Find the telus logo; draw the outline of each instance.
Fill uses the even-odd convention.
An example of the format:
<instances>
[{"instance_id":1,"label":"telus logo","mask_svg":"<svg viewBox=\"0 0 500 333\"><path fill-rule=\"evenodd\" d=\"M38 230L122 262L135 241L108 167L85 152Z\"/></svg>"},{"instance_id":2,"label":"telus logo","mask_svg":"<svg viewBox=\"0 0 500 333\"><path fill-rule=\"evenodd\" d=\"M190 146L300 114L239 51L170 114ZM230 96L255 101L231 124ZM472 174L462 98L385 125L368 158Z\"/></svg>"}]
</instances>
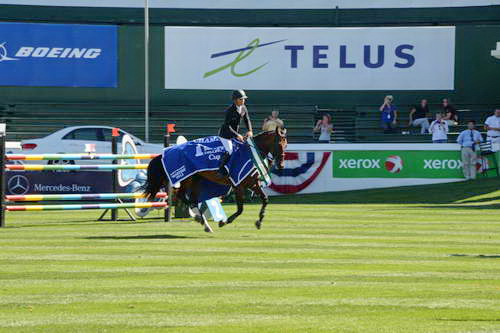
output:
<instances>
[{"instance_id":1,"label":"telus logo","mask_svg":"<svg viewBox=\"0 0 500 333\"><path fill-rule=\"evenodd\" d=\"M386 46L382 45L378 45L375 52L373 45L364 45L362 50L363 56L363 64L357 63L351 60L348 55L354 52L360 52L360 50L353 50L346 45L340 45L336 48L325 45L313 45L309 52L312 52L312 68L329 68L333 61L328 62L334 55L338 55L335 61L337 62L339 68L350 68L365 67L371 69L379 68L386 64ZM412 67L415 63L415 57L412 53L415 46L408 44L400 44L390 51L398 60L387 65L402 69ZM299 59L302 54L307 51L304 45L285 45L284 49L290 52L290 68L296 68L303 66L310 66L310 63L305 63ZM372 55L376 53L376 58Z\"/></svg>"}]
</instances>

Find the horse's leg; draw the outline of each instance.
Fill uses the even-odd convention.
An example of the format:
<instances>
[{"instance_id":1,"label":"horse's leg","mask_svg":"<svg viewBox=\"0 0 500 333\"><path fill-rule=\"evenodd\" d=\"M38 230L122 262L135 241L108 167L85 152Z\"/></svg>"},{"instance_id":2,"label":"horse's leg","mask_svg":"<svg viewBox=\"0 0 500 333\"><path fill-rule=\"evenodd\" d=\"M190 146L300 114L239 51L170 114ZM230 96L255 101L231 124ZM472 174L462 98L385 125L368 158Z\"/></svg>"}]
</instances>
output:
<instances>
[{"instance_id":1,"label":"horse's leg","mask_svg":"<svg viewBox=\"0 0 500 333\"><path fill-rule=\"evenodd\" d=\"M240 185L240 186L236 187L234 191L235 191L235 195L237 206L237 211L230 216L227 221L228 222L222 222L224 221L219 222L219 227L223 227L224 225L232 223L238 216L242 214L243 210L244 202L244 187Z\"/></svg>"},{"instance_id":2,"label":"horse's leg","mask_svg":"<svg viewBox=\"0 0 500 333\"><path fill-rule=\"evenodd\" d=\"M262 203L261 209L259 213L259 220L257 220L255 224L257 229L260 229L265 215L265 211L267 204L268 206L269 200L267 194L265 193L260 185L257 180L253 188L254 192L258 194L260 196Z\"/></svg>"},{"instance_id":3,"label":"horse's leg","mask_svg":"<svg viewBox=\"0 0 500 333\"><path fill-rule=\"evenodd\" d=\"M204 226L204 231L207 232L214 232L208 223L208 222L203 213L198 207L198 200L200 193L200 184L201 178L195 175L192 179L191 193L190 198L190 202L191 210L196 214L195 219L197 221Z\"/></svg>"}]
</instances>

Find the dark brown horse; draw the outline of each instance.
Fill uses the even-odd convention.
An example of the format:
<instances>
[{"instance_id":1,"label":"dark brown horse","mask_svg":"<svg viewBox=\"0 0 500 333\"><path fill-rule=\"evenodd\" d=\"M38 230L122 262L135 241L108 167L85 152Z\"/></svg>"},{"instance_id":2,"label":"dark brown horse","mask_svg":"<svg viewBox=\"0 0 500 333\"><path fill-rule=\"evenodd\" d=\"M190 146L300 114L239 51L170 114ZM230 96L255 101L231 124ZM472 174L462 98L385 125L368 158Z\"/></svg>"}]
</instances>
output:
<instances>
[{"instance_id":1,"label":"dark brown horse","mask_svg":"<svg viewBox=\"0 0 500 333\"><path fill-rule=\"evenodd\" d=\"M269 200L266 194L261 187L258 173L249 174L238 186L234 187L227 176L223 176L215 171L204 171L197 173L182 181L176 195L176 199L186 202L197 215L195 219L202 224L206 232L211 232L212 230L202 213L198 209L197 205L199 195L201 191L201 180L205 179L214 183L233 187L237 205L237 211L229 217L226 222L219 222L219 228L233 222L243 211L245 190L250 189L262 199L262 205L258 219L255 224L258 230L260 229L265 215L265 210ZM278 128L274 131L260 133L253 138L257 149L262 159L266 159L271 153L276 166L281 170L284 166L284 153L287 143L286 130ZM156 194L163 187L168 186L168 180L161 162L161 156L158 156L149 163L147 175L147 180L144 186L144 192L148 199L155 198Z\"/></svg>"}]
</instances>

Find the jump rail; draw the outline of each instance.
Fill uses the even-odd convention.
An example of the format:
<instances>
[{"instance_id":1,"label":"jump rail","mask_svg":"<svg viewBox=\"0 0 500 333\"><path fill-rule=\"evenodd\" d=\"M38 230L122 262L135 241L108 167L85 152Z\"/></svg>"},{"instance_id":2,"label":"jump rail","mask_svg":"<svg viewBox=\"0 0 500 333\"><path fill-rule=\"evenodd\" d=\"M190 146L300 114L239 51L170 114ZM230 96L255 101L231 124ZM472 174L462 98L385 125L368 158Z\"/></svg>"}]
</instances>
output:
<instances>
[{"instance_id":1,"label":"jump rail","mask_svg":"<svg viewBox=\"0 0 500 333\"><path fill-rule=\"evenodd\" d=\"M40 201L52 201L75 200L102 200L125 199L134 199L143 198L146 196L141 193L101 193L99 194L45 194L17 195L6 195L6 200L13 202ZM168 193L161 192L156 195L156 198L166 198Z\"/></svg>"},{"instance_id":2,"label":"jump rail","mask_svg":"<svg viewBox=\"0 0 500 333\"><path fill-rule=\"evenodd\" d=\"M160 154L37 154L8 154L5 156L6 160L27 160L31 161L48 160L105 160L128 159L152 159Z\"/></svg>"},{"instance_id":3,"label":"jump rail","mask_svg":"<svg viewBox=\"0 0 500 333\"><path fill-rule=\"evenodd\" d=\"M74 170L112 170L135 169L147 169L148 164L128 164L120 165L116 164L104 165L40 165L36 164L30 165L25 165L10 164L5 166L6 170L21 171L35 171Z\"/></svg>"},{"instance_id":4,"label":"jump rail","mask_svg":"<svg viewBox=\"0 0 500 333\"><path fill-rule=\"evenodd\" d=\"M122 203L100 204L66 205L27 205L9 206L5 206L6 211L29 211L70 210L76 210L99 209L107 209L130 208L155 208L166 207L169 205L165 202L146 202L142 203Z\"/></svg>"}]
</instances>

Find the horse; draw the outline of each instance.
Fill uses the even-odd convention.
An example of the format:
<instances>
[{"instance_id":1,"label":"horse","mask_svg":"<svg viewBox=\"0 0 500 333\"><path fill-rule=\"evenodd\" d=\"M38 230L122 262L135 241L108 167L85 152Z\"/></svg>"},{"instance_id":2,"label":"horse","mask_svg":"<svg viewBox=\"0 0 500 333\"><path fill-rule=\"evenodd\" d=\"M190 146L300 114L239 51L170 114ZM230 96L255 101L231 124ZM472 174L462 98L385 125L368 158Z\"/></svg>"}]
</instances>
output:
<instances>
[{"instance_id":1,"label":"horse","mask_svg":"<svg viewBox=\"0 0 500 333\"><path fill-rule=\"evenodd\" d=\"M262 204L259 214L259 219L254 223L257 229L261 228L265 214L265 209L269 202L268 196L263 190L260 183L258 172L250 173L237 187L233 186L228 176L223 176L216 170L210 171L202 171L195 174L182 181L176 195L176 200L181 200L187 204L196 215L194 219L203 225L206 232L212 232L212 230L203 214L199 210L197 205L200 192L202 178L219 185L231 186L235 194L237 209L226 221L219 222L219 227L222 227L233 222L243 211L245 190L250 189L260 197ZM274 163L278 169L284 169L284 157L287 144L286 129L282 129L278 127L275 131L263 132L258 134L253 137L253 141L259 154L262 159L266 159L270 153ZM145 197L151 200L155 197L162 187L168 188L169 181L162 164L161 155L152 159L149 164L147 170L147 180L143 187Z\"/></svg>"}]
</instances>

